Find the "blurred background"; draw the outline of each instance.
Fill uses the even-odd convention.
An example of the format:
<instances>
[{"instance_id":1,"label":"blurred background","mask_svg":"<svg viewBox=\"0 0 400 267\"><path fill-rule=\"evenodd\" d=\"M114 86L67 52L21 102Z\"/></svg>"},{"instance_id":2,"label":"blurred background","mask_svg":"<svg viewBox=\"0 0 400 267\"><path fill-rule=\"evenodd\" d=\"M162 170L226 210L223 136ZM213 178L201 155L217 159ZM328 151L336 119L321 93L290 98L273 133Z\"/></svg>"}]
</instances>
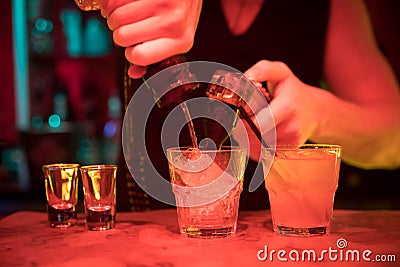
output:
<instances>
[{"instance_id":1,"label":"blurred background","mask_svg":"<svg viewBox=\"0 0 400 267\"><path fill-rule=\"evenodd\" d=\"M77 162L81 164L104 163L117 163L120 151L120 130L123 113L123 105L120 100L124 63L120 55L121 50L112 43L112 36L99 12L81 12L72 0L5 0L0 2L0 34L0 57L2 61L0 67L0 216L20 210L31 210L44 211L46 207L43 175L40 167L46 163L63 162ZM400 209L400 170L362 170L342 164L339 185L335 200L335 208L364 209ZM378 41L380 46L399 78L400 72L400 20L397 13L400 9L400 0L366 0Z\"/></svg>"},{"instance_id":2,"label":"blurred background","mask_svg":"<svg viewBox=\"0 0 400 267\"><path fill-rule=\"evenodd\" d=\"M2 61L0 75L1 79L0 118L1 131L0 136L0 213L4 214L20 209L43 210L45 197L44 183L41 167L45 163L66 162L77 162L81 164L104 163L116 163L119 151L121 108L117 82L116 51L112 41L111 34L99 12L81 12L72 0L7 0L0 3L1 21L1 55Z\"/></svg>"}]
</instances>

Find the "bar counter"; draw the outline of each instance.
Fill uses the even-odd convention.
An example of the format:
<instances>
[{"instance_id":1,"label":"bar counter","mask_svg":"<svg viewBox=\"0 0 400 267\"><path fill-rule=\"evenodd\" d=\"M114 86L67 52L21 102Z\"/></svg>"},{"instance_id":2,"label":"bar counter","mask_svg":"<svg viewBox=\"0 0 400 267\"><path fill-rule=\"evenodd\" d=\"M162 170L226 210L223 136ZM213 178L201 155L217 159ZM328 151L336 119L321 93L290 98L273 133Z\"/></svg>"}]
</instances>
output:
<instances>
[{"instance_id":1,"label":"bar counter","mask_svg":"<svg viewBox=\"0 0 400 267\"><path fill-rule=\"evenodd\" d=\"M208 239L189 238L179 234L175 209L157 210L156 211L117 213L116 228L105 231L89 231L84 228L83 214L79 214L77 225L66 229L50 228L47 223L47 214L42 212L20 211L3 218L0 222L0 266L63 266L67 267L86 266L163 266L167 267L178 266L188 266L192 267L203 266L358 266L400 266L400 210L392 211L369 211L335 210L331 226L331 233L325 236L309 237L288 237L275 234L272 230L271 216L269 211L244 211L239 213L237 233L226 238Z\"/></svg>"}]
</instances>

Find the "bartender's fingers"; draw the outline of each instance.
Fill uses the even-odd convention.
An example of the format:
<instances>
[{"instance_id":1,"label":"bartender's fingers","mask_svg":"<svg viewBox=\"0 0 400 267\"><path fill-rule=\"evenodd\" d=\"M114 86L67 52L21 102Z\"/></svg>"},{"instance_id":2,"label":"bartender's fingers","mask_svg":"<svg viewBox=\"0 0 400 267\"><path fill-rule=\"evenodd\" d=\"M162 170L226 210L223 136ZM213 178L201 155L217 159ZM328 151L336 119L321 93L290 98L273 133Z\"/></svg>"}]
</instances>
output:
<instances>
[{"instance_id":1,"label":"bartender's fingers","mask_svg":"<svg viewBox=\"0 0 400 267\"><path fill-rule=\"evenodd\" d=\"M191 42L181 42L174 39L166 38L160 38L136 45L135 46L126 48L125 52L125 56L127 60L135 65L143 66L147 66L161 61L174 55L185 53L190 49L193 43Z\"/></svg>"},{"instance_id":2,"label":"bartender's fingers","mask_svg":"<svg viewBox=\"0 0 400 267\"><path fill-rule=\"evenodd\" d=\"M127 24L134 23L153 16L155 11L151 10L146 11L143 1L134 1L136 2L127 3L126 5L118 7L107 17L107 23L109 28L113 31L117 28ZM141 12L137 12L138 9Z\"/></svg>"},{"instance_id":3,"label":"bartender's fingers","mask_svg":"<svg viewBox=\"0 0 400 267\"><path fill-rule=\"evenodd\" d=\"M133 1L131 0L102 0L101 3L101 14L104 18L108 18L113 11L115 10L119 7L129 3ZM141 12L136 12L139 13Z\"/></svg>"},{"instance_id":4,"label":"bartender's fingers","mask_svg":"<svg viewBox=\"0 0 400 267\"><path fill-rule=\"evenodd\" d=\"M146 67L135 65L131 65L128 70L128 74L130 78L136 79L140 78L144 76L146 72Z\"/></svg>"},{"instance_id":5,"label":"bartender's fingers","mask_svg":"<svg viewBox=\"0 0 400 267\"><path fill-rule=\"evenodd\" d=\"M115 29L113 32L113 39L116 44L122 47L127 47L135 45L144 42L162 37L169 35L170 33L165 31L164 28L154 27L151 25L156 25L160 23L160 18L156 17L151 17L146 19L139 21L135 23L124 25Z\"/></svg>"},{"instance_id":6,"label":"bartender's fingers","mask_svg":"<svg viewBox=\"0 0 400 267\"><path fill-rule=\"evenodd\" d=\"M292 115L293 109L291 108L292 104L290 103L291 99L286 99L286 97L281 97L277 96L276 98L271 101L267 107L259 111L256 115L258 121L263 135L275 127L289 119Z\"/></svg>"},{"instance_id":7,"label":"bartender's fingers","mask_svg":"<svg viewBox=\"0 0 400 267\"><path fill-rule=\"evenodd\" d=\"M282 62L278 61L261 60L254 65L250 68L244 73L248 79L260 82L266 81L270 84L272 84L271 88L273 88L275 84L289 77L292 73L288 66Z\"/></svg>"}]
</instances>

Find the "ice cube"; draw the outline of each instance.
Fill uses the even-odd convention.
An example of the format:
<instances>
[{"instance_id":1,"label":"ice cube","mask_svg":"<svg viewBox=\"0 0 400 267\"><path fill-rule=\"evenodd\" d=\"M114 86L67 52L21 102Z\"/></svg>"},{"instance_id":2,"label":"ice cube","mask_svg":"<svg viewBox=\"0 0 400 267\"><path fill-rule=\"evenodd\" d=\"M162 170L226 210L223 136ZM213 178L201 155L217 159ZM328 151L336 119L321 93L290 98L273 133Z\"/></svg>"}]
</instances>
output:
<instances>
[{"instance_id":1,"label":"ice cube","mask_svg":"<svg viewBox=\"0 0 400 267\"><path fill-rule=\"evenodd\" d=\"M229 173L223 172L220 176L215 179L212 182L198 188L200 189L194 192L202 197L205 197L216 200L224 196L229 193L230 190L235 187L235 186L238 182L238 180L236 179L231 175Z\"/></svg>"},{"instance_id":2,"label":"ice cube","mask_svg":"<svg viewBox=\"0 0 400 267\"><path fill-rule=\"evenodd\" d=\"M236 186L239 180L234 178L231 174L224 172L214 161L204 172L198 173L189 173L191 172L180 173L181 178L187 186L174 185L173 190L177 197L183 197L185 205L194 206L204 205L216 201L225 196Z\"/></svg>"},{"instance_id":3,"label":"ice cube","mask_svg":"<svg viewBox=\"0 0 400 267\"><path fill-rule=\"evenodd\" d=\"M175 172L180 175L181 179L187 186L192 187L197 187L205 185L217 179L224 172L213 160L209 155L202 154L199 159L193 161L188 159L184 160L181 159L180 164L174 164Z\"/></svg>"},{"instance_id":4,"label":"ice cube","mask_svg":"<svg viewBox=\"0 0 400 267\"><path fill-rule=\"evenodd\" d=\"M207 154L200 151L192 153L187 152L189 151L185 151L181 153L174 159L171 162L174 167L179 169L185 172L200 172L204 170L209 167L212 163L214 159L212 154Z\"/></svg>"}]
</instances>

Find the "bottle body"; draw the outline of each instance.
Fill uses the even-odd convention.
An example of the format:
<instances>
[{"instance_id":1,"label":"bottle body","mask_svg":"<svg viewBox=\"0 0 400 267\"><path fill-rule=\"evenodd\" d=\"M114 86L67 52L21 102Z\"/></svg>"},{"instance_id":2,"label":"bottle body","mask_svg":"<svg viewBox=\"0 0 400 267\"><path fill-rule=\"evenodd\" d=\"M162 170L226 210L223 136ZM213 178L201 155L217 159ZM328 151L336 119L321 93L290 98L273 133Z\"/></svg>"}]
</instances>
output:
<instances>
[{"instance_id":1,"label":"bottle body","mask_svg":"<svg viewBox=\"0 0 400 267\"><path fill-rule=\"evenodd\" d=\"M263 139L262 135L259 128L252 119L259 111L267 106L268 102L266 98L256 85L244 76L241 72L229 72L220 70L215 72L212 78L211 83L206 92L207 97L223 102L235 110L237 115L241 118L245 120L260 142L267 147L267 143ZM228 116L227 116L221 118L225 122L232 125L232 132L237 122ZM229 135L219 139L223 141L228 139Z\"/></svg>"},{"instance_id":2,"label":"bottle body","mask_svg":"<svg viewBox=\"0 0 400 267\"><path fill-rule=\"evenodd\" d=\"M99 10L100 8L101 0L74 0L75 2L81 10L86 11Z\"/></svg>"},{"instance_id":3,"label":"bottle body","mask_svg":"<svg viewBox=\"0 0 400 267\"><path fill-rule=\"evenodd\" d=\"M182 103L186 100L189 93L199 87L199 85L194 74L190 72L189 66L184 55L175 55L155 64L153 64L147 67L147 71L143 78L143 80L148 89L152 91L156 102L159 107L164 107L173 104L178 104Z\"/></svg>"}]
</instances>

